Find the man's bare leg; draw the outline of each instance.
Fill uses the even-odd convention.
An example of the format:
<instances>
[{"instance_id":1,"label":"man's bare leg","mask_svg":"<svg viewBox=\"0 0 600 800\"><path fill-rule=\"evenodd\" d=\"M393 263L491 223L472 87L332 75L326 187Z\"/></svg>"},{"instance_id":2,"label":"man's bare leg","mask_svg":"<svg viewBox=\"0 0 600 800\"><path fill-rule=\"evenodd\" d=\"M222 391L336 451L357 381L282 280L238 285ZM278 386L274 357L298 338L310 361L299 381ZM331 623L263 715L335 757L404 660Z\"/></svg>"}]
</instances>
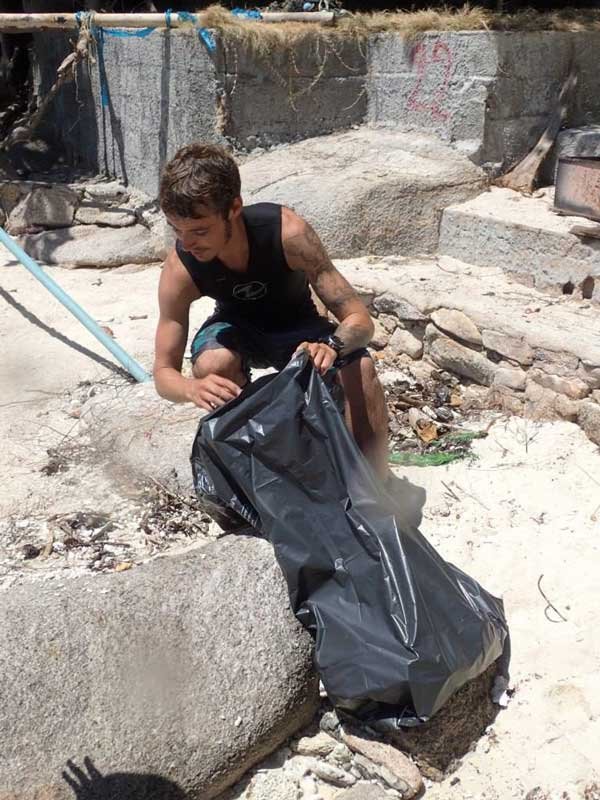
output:
<instances>
[{"instance_id":1,"label":"man's bare leg","mask_svg":"<svg viewBox=\"0 0 600 800\"><path fill-rule=\"evenodd\" d=\"M203 378L211 374L215 374L228 379L232 381L242 388L247 384L247 377L244 373L242 367L242 360L239 354L226 348L218 348L206 350L199 355L192 368L192 373L195 378Z\"/></svg>"},{"instance_id":2,"label":"man's bare leg","mask_svg":"<svg viewBox=\"0 0 600 800\"><path fill-rule=\"evenodd\" d=\"M345 393L345 414L346 422L361 451L370 463L382 481L386 480L389 474L388 457L388 414L384 393L371 358L365 356L340 369L339 378Z\"/></svg>"}]
</instances>

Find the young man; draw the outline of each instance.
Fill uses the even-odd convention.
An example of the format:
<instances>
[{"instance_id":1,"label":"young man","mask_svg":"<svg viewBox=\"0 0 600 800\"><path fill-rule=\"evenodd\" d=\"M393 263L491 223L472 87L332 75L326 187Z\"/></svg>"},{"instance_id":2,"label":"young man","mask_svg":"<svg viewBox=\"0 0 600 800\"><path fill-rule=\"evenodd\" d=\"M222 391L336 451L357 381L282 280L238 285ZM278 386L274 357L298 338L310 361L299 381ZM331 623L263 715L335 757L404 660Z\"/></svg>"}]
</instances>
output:
<instances>
[{"instance_id":1,"label":"young man","mask_svg":"<svg viewBox=\"0 0 600 800\"><path fill-rule=\"evenodd\" d=\"M373 334L373 321L356 292L334 266L312 227L290 209L267 202L243 207L239 170L233 158L222 147L200 143L181 148L163 171L160 188L160 205L177 237L176 246L166 260L159 283L160 316L156 336L154 379L158 394L174 402L191 402L209 411L236 397L247 382L250 366L283 368L297 349L307 348L316 368L323 374L335 363L346 398L345 419L360 448L382 479L387 477L387 411L384 396L371 359L365 348ZM215 312L194 336L191 348L193 366L191 379L183 376L181 370L188 334L190 304L204 295L217 300ZM318 314L310 292L310 286L338 321L337 326Z\"/></svg>"}]
</instances>

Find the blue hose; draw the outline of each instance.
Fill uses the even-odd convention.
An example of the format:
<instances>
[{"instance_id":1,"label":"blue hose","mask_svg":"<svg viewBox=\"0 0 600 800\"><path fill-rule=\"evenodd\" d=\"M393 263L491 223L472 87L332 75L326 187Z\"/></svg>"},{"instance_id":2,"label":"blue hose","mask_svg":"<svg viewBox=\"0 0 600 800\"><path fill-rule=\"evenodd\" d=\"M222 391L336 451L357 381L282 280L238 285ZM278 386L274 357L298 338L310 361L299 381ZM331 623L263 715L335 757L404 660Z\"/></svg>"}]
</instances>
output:
<instances>
[{"instance_id":1,"label":"blue hose","mask_svg":"<svg viewBox=\"0 0 600 800\"><path fill-rule=\"evenodd\" d=\"M129 373L137 382L146 382L151 380L151 376L115 341L103 331L96 321L51 278L44 271L1 227L0 230L0 241L20 262L25 268L51 292L53 296L69 310L101 344L105 346L116 359Z\"/></svg>"}]
</instances>

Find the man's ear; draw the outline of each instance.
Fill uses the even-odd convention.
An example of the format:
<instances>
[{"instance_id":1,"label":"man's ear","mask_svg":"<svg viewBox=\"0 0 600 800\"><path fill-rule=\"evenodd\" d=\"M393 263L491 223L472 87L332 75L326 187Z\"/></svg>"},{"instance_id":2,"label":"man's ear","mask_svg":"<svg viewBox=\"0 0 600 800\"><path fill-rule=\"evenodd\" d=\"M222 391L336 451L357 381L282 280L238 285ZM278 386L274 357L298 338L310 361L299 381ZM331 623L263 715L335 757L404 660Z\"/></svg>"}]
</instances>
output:
<instances>
[{"instance_id":1,"label":"man's ear","mask_svg":"<svg viewBox=\"0 0 600 800\"><path fill-rule=\"evenodd\" d=\"M238 196L239 197L235 198L231 206L228 216L229 221L232 221L237 218L241 214L243 206L242 198Z\"/></svg>"}]
</instances>

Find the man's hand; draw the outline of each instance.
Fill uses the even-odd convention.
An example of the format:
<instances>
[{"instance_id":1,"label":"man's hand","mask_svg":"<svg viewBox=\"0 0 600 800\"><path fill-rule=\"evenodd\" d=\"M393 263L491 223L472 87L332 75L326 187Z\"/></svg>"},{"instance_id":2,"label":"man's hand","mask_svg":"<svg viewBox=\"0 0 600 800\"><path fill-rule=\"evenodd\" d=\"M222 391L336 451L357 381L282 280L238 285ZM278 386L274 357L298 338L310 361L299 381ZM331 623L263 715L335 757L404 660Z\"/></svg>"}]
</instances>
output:
<instances>
[{"instance_id":1,"label":"man's hand","mask_svg":"<svg viewBox=\"0 0 600 800\"><path fill-rule=\"evenodd\" d=\"M303 350L307 350L313 362L315 367L323 376L334 363L338 356L335 350L324 343L314 342L303 342L298 346L297 351Z\"/></svg>"},{"instance_id":2,"label":"man's hand","mask_svg":"<svg viewBox=\"0 0 600 800\"><path fill-rule=\"evenodd\" d=\"M186 394L188 400L192 402L197 406L210 412L217 408L234 399L240 394L242 390L237 384L226 378L215 374L211 374L203 378L193 378L187 379Z\"/></svg>"}]
</instances>

